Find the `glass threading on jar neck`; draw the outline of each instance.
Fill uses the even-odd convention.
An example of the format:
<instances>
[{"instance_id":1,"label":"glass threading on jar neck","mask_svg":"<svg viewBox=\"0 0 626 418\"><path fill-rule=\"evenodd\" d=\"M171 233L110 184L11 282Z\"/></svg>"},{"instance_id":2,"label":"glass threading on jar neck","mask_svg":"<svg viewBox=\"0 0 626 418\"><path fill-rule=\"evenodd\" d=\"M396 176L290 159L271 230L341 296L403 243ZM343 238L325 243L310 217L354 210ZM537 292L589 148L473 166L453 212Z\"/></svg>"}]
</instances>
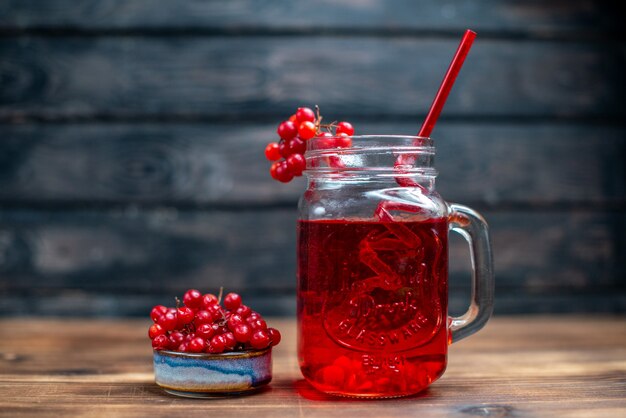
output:
<instances>
[{"instance_id":1,"label":"glass threading on jar neck","mask_svg":"<svg viewBox=\"0 0 626 418\"><path fill-rule=\"evenodd\" d=\"M318 184L322 182L379 182L394 181L404 178L409 178L418 183L433 186L437 173L434 164L435 149L431 138L412 136L390 135L351 136L351 146L346 148L328 147L329 142L332 143L333 138L314 138L308 141L307 145L305 174Z\"/></svg>"}]
</instances>

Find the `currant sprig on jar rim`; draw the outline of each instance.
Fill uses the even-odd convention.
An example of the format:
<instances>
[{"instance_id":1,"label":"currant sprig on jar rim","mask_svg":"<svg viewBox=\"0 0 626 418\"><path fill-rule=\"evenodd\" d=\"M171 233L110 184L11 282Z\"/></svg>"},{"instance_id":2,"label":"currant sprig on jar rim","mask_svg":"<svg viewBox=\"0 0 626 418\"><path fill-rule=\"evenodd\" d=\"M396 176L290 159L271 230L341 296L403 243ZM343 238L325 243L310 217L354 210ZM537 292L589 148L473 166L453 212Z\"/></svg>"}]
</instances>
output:
<instances>
[{"instance_id":1,"label":"currant sprig on jar rim","mask_svg":"<svg viewBox=\"0 0 626 418\"><path fill-rule=\"evenodd\" d=\"M354 127L348 122L335 122L324 125L317 105L315 113L311 108L301 107L287 120L280 123L277 129L277 133L280 138L279 142L270 142L265 149L265 157L273 163L270 169L271 177L281 182L287 183L295 177L301 176L306 167L305 155L307 147L306 141L315 138L324 138L324 140L318 140L318 148L324 149L329 148L346 148L351 146L351 137L354 133Z\"/></svg>"},{"instance_id":2,"label":"currant sprig on jar rim","mask_svg":"<svg viewBox=\"0 0 626 418\"><path fill-rule=\"evenodd\" d=\"M281 337L280 332L274 328L269 328L261 315L242 303L242 297L235 293L228 293L221 302L222 289L217 297L212 293L203 294L195 289L190 289L184 294L182 307L177 299L177 308L158 305L152 308L150 316L154 323L149 329L148 335L152 342L152 347L156 350L169 350L181 352L201 353L203 352L216 354L224 352L252 350L260 350L279 344Z\"/></svg>"}]
</instances>

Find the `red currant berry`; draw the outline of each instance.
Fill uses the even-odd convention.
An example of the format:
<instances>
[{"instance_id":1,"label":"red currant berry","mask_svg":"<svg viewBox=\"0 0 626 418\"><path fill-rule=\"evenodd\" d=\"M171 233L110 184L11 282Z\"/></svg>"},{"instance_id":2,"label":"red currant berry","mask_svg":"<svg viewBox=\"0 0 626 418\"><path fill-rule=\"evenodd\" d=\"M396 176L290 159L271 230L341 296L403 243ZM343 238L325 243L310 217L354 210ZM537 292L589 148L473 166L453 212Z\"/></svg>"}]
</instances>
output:
<instances>
[{"instance_id":1,"label":"red currant berry","mask_svg":"<svg viewBox=\"0 0 626 418\"><path fill-rule=\"evenodd\" d=\"M267 330L267 326L266 322L262 319L257 319L252 321L248 321L248 324L253 331L260 330Z\"/></svg>"},{"instance_id":2,"label":"red currant berry","mask_svg":"<svg viewBox=\"0 0 626 418\"><path fill-rule=\"evenodd\" d=\"M154 324L150 326L148 335L150 339L153 339L159 335L163 335L167 332L162 328L162 326L158 324Z\"/></svg>"},{"instance_id":3,"label":"red currant berry","mask_svg":"<svg viewBox=\"0 0 626 418\"><path fill-rule=\"evenodd\" d=\"M247 343L250 339L252 331L251 330L249 326L243 323L241 323L236 326L233 330L233 334L236 340L241 343Z\"/></svg>"},{"instance_id":4,"label":"red currant berry","mask_svg":"<svg viewBox=\"0 0 626 418\"><path fill-rule=\"evenodd\" d=\"M299 154L293 154L288 157L286 161L288 169L296 176L301 176L306 167L306 160L302 154L298 153Z\"/></svg>"},{"instance_id":5,"label":"red currant berry","mask_svg":"<svg viewBox=\"0 0 626 418\"><path fill-rule=\"evenodd\" d=\"M328 149L333 147L334 145L334 140L333 136L329 133L328 132L324 132L318 135L318 139L315 140L314 144L314 148L317 149Z\"/></svg>"},{"instance_id":6,"label":"red currant berry","mask_svg":"<svg viewBox=\"0 0 626 418\"><path fill-rule=\"evenodd\" d=\"M266 158L270 161L276 161L280 159L281 157L279 148L279 144L276 142L271 142L266 146L265 150L265 154Z\"/></svg>"},{"instance_id":7,"label":"red currant berry","mask_svg":"<svg viewBox=\"0 0 626 418\"><path fill-rule=\"evenodd\" d=\"M213 324L214 334L215 335L220 335L228 331L228 328L225 326L217 324Z\"/></svg>"},{"instance_id":8,"label":"red currant berry","mask_svg":"<svg viewBox=\"0 0 626 418\"><path fill-rule=\"evenodd\" d=\"M167 312L167 313L160 317L158 321L158 324L166 331L171 331L175 330L178 324L178 320L177 315L171 312Z\"/></svg>"},{"instance_id":9,"label":"red currant berry","mask_svg":"<svg viewBox=\"0 0 626 418\"><path fill-rule=\"evenodd\" d=\"M280 154L283 158L287 158L290 154L289 146L288 145L288 141L282 140L280 140L278 144L279 148L279 152Z\"/></svg>"},{"instance_id":10,"label":"red currant berry","mask_svg":"<svg viewBox=\"0 0 626 418\"><path fill-rule=\"evenodd\" d=\"M246 318L252 313L252 311L249 307L245 305L242 305L234 312L239 315L243 318L245 319Z\"/></svg>"},{"instance_id":11,"label":"red currant berry","mask_svg":"<svg viewBox=\"0 0 626 418\"><path fill-rule=\"evenodd\" d=\"M235 310L241 306L242 300L240 295L236 293L230 293L226 295L226 296L223 303L225 308L231 311Z\"/></svg>"},{"instance_id":12,"label":"red currant berry","mask_svg":"<svg viewBox=\"0 0 626 418\"><path fill-rule=\"evenodd\" d=\"M294 122L288 120L283 122L278 126L277 131L279 137L285 140L289 140L293 138L297 135L298 130Z\"/></svg>"},{"instance_id":13,"label":"red currant berry","mask_svg":"<svg viewBox=\"0 0 626 418\"><path fill-rule=\"evenodd\" d=\"M205 347L205 341L203 338L197 337L193 339L188 343L188 348L189 352L198 353L204 351Z\"/></svg>"},{"instance_id":14,"label":"red currant berry","mask_svg":"<svg viewBox=\"0 0 626 418\"><path fill-rule=\"evenodd\" d=\"M262 349L267 348L271 341L267 331L263 330L254 331L250 338L250 344L253 348L258 349Z\"/></svg>"},{"instance_id":15,"label":"red currant berry","mask_svg":"<svg viewBox=\"0 0 626 418\"><path fill-rule=\"evenodd\" d=\"M238 314L235 314L231 315L227 323L228 327L232 332L239 325L243 323L244 319L239 315Z\"/></svg>"},{"instance_id":16,"label":"red currant berry","mask_svg":"<svg viewBox=\"0 0 626 418\"><path fill-rule=\"evenodd\" d=\"M184 342L185 338L184 334L179 331L174 331L170 333L169 337L170 343L170 347L178 347Z\"/></svg>"},{"instance_id":17,"label":"red currant berry","mask_svg":"<svg viewBox=\"0 0 626 418\"><path fill-rule=\"evenodd\" d=\"M219 353L223 352L226 348L226 346L227 342L222 334L214 336L211 340L210 344L214 353Z\"/></svg>"},{"instance_id":18,"label":"red currant berry","mask_svg":"<svg viewBox=\"0 0 626 418\"><path fill-rule=\"evenodd\" d=\"M247 322L250 322L255 321L259 319L262 319L262 316L258 313L252 310L246 319Z\"/></svg>"},{"instance_id":19,"label":"red currant berry","mask_svg":"<svg viewBox=\"0 0 626 418\"><path fill-rule=\"evenodd\" d=\"M214 305L218 303L218 298L214 294L208 293L202 296L202 306L205 310L209 307Z\"/></svg>"},{"instance_id":20,"label":"red currant berry","mask_svg":"<svg viewBox=\"0 0 626 418\"><path fill-rule=\"evenodd\" d=\"M177 351L182 352L188 352L189 350L189 342L182 342L178 347Z\"/></svg>"},{"instance_id":21,"label":"red currant berry","mask_svg":"<svg viewBox=\"0 0 626 418\"><path fill-rule=\"evenodd\" d=\"M315 120L315 114L313 110L309 108L305 107L302 107L298 108L295 115L297 120L300 124L303 122L314 122Z\"/></svg>"},{"instance_id":22,"label":"red currant berry","mask_svg":"<svg viewBox=\"0 0 626 418\"><path fill-rule=\"evenodd\" d=\"M196 328L204 324L212 324L213 320L213 316L212 315L209 311L205 310L202 310L197 312L193 321Z\"/></svg>"},{"instance_id":23,"label":"red currant berry","mask_svg":"<svg viewBox=\"0 0 626 418\"><path fill-rule=\"evenodd\" d=\"M215 333L215 331L212 325L206 323L201 325L196 328L196 334L197 336L202 338L207 339L211 338Z\"/></svg>"},{"instance_id":24,"label":"red currant berry","mask_svg":"<svg viewBox=\"0 0 626 418\"><path fill-rule=\"evenodd\" d=\"M338 135L335 139L335 146L341 148L348 148L352 146L352 138L347 135L346 133Z\"/></svg>"},{"instance_id":25,"label":"red currant berry","mask_svg":"<svg viewBox=\"0 0 626 418\"><path fill-rule=\"evenodd\" d=\"M339 366L335 365L331 365L323 368L319 371L322 379L327 385L335 387L339 387L343 385L345 380L345 370Z\"/></svg>"},{"instance_id":26,"label":"red currant berry","mask_svg":"<svg viewBox=\"0 0 626 418\"><path fill-rule=\"evenodd\" d=\"M162 305L157 305L152 308L150 315L151 319L156 323L161 316L168 312L168 308Z\"/></svg>"},{"instance_id":27,"label":"red currant berry","mask_svg":"<svg viewBox=\"0 0 626 418\"><path fill-rule=\"evenodd\" d=\"M339 135L343 133L347 134L348 136L352 136L354 133L354 129L352 125L348 122L339 122L337 125L336 130L336 134Z\"/></svg>"},{"instance_id":28,"label":"red currant berry","mask_svg":"<svg viewBox=\"0 0 626 418\"><path fill-rule=\"evenodd\" d=\"M194 309L200 309L202 295L199 291L194 289L190 289L184 294L183 299L184 304L188 307Z\"/></svg>"},{"instance_id":29,"label":"red currant berry","mask_svg":"<svg viewBox=\"0 0 626 418\"><path fill-rule=\"evenodd\" d=\"M237 343L237 341L233 333L231 332L227 332L223 334L222 335L222 336L225 342L225 346L226 350L233 350Z\"/></svg>"},{"instance_id":30,"label":"red currant berry","mask_svg":"<svg viewBox=\"0 0 626 418\"><path fill-rule=\"evenodd\" d=\"M178 323L177 328L182 328L193 321L195 316L194 311L190 308L185 306L177 308L177 313Z\"/></svg>"},{"instance_id":31,"label":"red currant berry","mask_svg":"<svg viewBox=\"0 0 626 418\"><path fill-rule=\"evenodd\" d=\"M168 348L169 346L169 340L167 336L163 334L156 336L152 341L152 347L157 350L163 350Z\"/></svg>"},{"instance_id":32,"label":"red currant berry","mask_svg":"<svg viewBox=\"0 0 626 418\"><path fill-rule=\"evenodd\" d=\"M314 123L309 121L305 121L300 124L298 128L298 136L303 139L306 140L310 139L314 137L316 133L316 128Z\"/></svg>"},{"instance_id":33,"label":"red currant berry","mask_svg":"<svg viewBox=\"0 0 626 418\"><path fill-rule=\"evenodd\" d=\"M297 117L296 114L292 114L288 119L290 121L294 123L298 122L297 121Z\"/></svg>"},{"instance_id":34,"label":"red currant berry","mask_svg":"<svg viewBox=\"0 0 626 418\"><path fill-rule=\"evenodd\" d=\"M277 329L273 328L268 328L268 333L271 340L271 345L275 346L279 344L281 340L281 335L279 331Z\"/></svg>"},{"instance_id":35,"label":"red currant berry","mask_svg":"<svg viewBox=\"0 0 626 418\"><path fill-rule=\"evenodd\" d=\"M224 313L221 306L217 303L213 305L208 307L207 308L206 310L211 314L213 321L216 321L224 318Z\"/></svg>"},{"instance_id":36,"label":"red currant berry","mask_svg":"<svg viewBox=\"0 0 626 418\"><path fill-rule=\"evenodd\" d=\"M272 164L270 168L270 174L273 179L278 180L277 174L278 168L281 164L280 162L276 162Z\"/></svg>"},{"instance_id":37,"label":"red currant berry","mask_svg":"<svg viewBox=\"0 0 626 418\"><path fill-rule=\"evenodd\" d=\"M277 167L276 168L276 179L281 182L286 183L292 180L294 176L292 172L288 169L286 161L285 162L284 160L279 162Z\"/></svg>"},{"instance_id":38,"label":"red currant berry","mask_svg":"<svg viewBox=\"0 0 626 418\"><path fill-rule=\"evenodd\" d=\"M287 145L289 152L290 155L297 154L304 154L306 151L306 145L305 141L304 141L298 137L296 137L289 141Z\"/></svg>"}]
</instances>

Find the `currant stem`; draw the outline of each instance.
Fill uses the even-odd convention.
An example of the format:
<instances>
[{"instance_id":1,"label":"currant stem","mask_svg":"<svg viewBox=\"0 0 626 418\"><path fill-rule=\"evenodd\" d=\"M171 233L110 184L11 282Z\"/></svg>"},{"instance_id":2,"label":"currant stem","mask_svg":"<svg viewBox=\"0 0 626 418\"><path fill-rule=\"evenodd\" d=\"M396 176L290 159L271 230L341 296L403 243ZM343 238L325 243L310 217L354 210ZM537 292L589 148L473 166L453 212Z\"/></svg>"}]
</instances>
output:
<instances>
[{"instance_id":1,"label":"currant stem","mask_svg":"<svg viewBox=\"0 0 626 418\"><path fill-rule=\"evenodd\" d=\"M334 121L329 124L320 124L320 127L324 128L328 130L332 133L332 129L336 127L338 123L337 121Z\"/></svg>"}]
</instances>

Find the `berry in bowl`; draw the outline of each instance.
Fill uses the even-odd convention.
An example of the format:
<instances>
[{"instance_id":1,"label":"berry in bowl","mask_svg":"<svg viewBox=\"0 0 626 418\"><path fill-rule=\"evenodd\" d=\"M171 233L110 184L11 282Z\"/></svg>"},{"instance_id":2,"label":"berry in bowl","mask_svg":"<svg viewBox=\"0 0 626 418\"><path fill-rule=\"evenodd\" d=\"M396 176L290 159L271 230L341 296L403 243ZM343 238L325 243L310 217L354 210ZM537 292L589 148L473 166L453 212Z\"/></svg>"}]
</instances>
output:
<instances>
[{"instance_id":1,"label":"berry in bowl","mask_svg":"<svg viewBox=\"0 0 626 418\"><path fill-rule=\"evenodd\" d=\"M232 395L253 391L269 383L272 378L272 347L280 342L281 336L278 330L269 328L261 315L242 303L241 297L235 293L230 293L221 301L221 290L219 297L209 293L204 295L196 289L186 291L183 300L184 305L172 309L159 304L153 308L150 315L154 323L147 332L152 341L155 377L155 382L170 394L188 397L208 397L227 394Z\"/></svg>"}]
</instances>

